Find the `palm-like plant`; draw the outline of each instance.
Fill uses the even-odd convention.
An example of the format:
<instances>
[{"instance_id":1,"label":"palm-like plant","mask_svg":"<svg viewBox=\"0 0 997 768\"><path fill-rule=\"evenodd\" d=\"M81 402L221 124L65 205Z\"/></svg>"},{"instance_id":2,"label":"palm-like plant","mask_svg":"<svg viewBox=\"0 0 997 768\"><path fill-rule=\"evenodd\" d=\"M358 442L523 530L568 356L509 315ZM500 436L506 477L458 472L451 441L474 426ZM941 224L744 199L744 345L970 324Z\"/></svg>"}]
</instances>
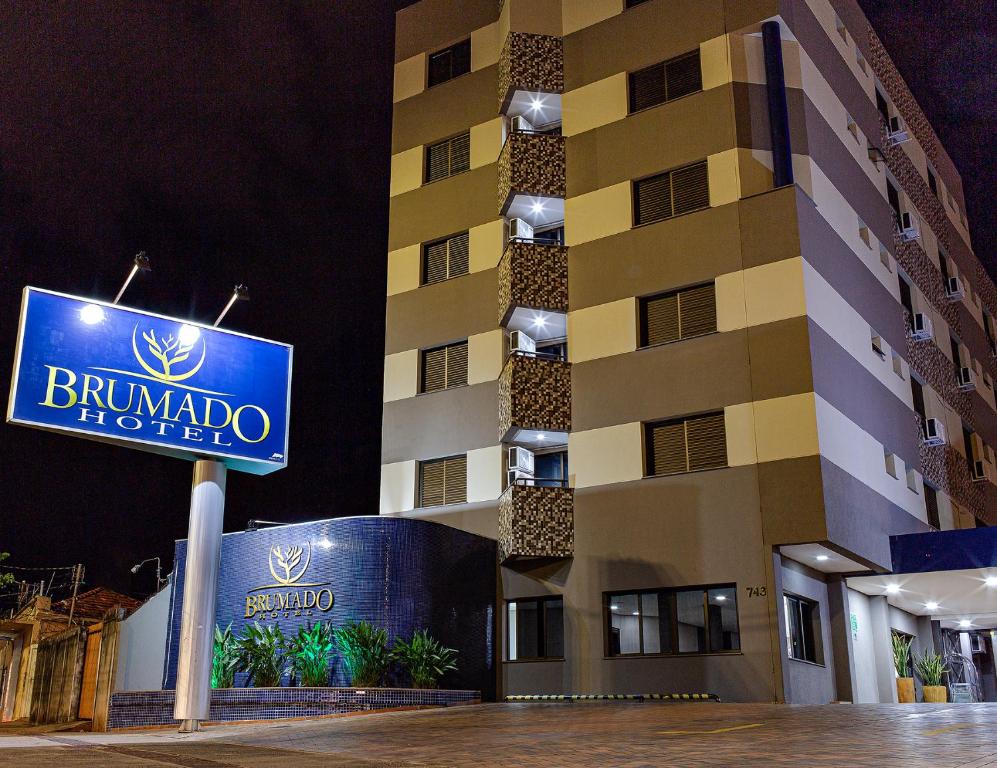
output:
<instances>
[{"instance_id":1,"label":"palm-like plant","mask_svg":"<svg viewBox=\"0 0 997 768\"><path fill-rule=\"evenodd\" d=\"M440 679L446 672L457 670L456 659L458 652L454 649L446 647L431 637L427 630L420 630L413 633L411 640L407 642L400 638L396 639L391 654L409 673L414 688L437 688Z\"/></svg>"},{"instance_id":2,"label":"palm-like plant","mask_svg":"<svg viewBox=\"0 0 997 768\"><path fill-rule=\"evenodd\" d=\"M238 639L239 659L239 668L249 674L249 679L254 687L278 687L284 674L287 670L287 661L284 656L285 637L276 624L261 626L257 621L251 626L247 627L244 635Z\"/></svg>"},{"instance_id":3,"label":"palm-like plant","mask_svg":"<svg viewBox=\"0 0 997 768\"><path fill-rule=\"evenodd\" d=\"M230 623L223 632L216 624L214 635L211 681L212 688L231 688L234 684L234 678L239 662L239 650L236 638L234 637Z\"/></svg>"},{"instance_id":4,"label":"palm-like plant","mask_svg":"<svg viewBox=\"0 0 997 768\"><path fill-rule=\"evenodd\" d=\"M387 634L384 629L376 628L367 621L351 622L332 630L334 644L350 674L352 686L373 687L380 685L391 660L391 655L387 646Z\"/></svg>"},{"instance_id":5,"label":"palm-like plant","mask_svg":"<svg viewBox=\"0 0 997 768\"><path fill-rule=\"evenodd\" d=\"M909 670L910 650L913 638L906 637L897 633L892 633L892 647L894 663L898 677L904 678L909 676Z\"/></svg>"},{"instance_id":6,"label":"palm-like plant","mask_svg":"<svg viewBox=\"0 0 997 768\"><path fill-rule=\"evenodd\" d=\"M329 671L329 657L333 647L331 626L326 623L316 622L311 628L300 627L296 636L289 638L286 644L286 650L292 672L303 687L320 687L328 685Z\"/></svg>"},{"instance_id":7,"label":"palm-like plant","mask_svg":"<svg viewBox=\"0 0 997 768\"><path fill-rule=\"evenodd\" d=\"M914 654L913 659L915 671L924 686L938 686L942 685L942 677L948 670L941 656L931 651L927 651L921 656Z\"/></svg>"}]
</instances>

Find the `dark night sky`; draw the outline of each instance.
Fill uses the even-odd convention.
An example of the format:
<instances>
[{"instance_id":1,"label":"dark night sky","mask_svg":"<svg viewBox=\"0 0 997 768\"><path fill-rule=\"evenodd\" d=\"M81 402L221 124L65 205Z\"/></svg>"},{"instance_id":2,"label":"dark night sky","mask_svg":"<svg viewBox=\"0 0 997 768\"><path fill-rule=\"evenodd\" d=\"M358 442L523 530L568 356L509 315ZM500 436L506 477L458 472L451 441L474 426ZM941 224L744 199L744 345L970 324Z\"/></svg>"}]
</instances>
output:
<instances>
[{"instance_id":1,"label":"dark night sky","mask_svg":"<svg viewBox=\"0 0 997 768\"><path fill-rule=\"evenodd\" d=\"M345 0L304 3L232 2L102 2L93 4L3 3L0 18L0 390L7 392L21 288L24 284L112 299L137 251L148 251L154 271L137 279L125 298L126 305L211 322L238 281L250 285L252 301L233 308L225 326L296 345L289 468L264 478L230 473L225 529L240 529L252 516L288 521L377 512L393 30L393 11L408 1ZM11 562L22 566L86 564L87 582L139 593L152 589L152 571L131 577L129 567L142 558L161 554L170 565L174 539L185 536L192 465L181 461L2 424L0 432L0 548L12 551ZM976 250L982 256L994 253L995 222L991 207L995 41L986 2L862 3L964 175Z\"/></svg>"}]
</instances>

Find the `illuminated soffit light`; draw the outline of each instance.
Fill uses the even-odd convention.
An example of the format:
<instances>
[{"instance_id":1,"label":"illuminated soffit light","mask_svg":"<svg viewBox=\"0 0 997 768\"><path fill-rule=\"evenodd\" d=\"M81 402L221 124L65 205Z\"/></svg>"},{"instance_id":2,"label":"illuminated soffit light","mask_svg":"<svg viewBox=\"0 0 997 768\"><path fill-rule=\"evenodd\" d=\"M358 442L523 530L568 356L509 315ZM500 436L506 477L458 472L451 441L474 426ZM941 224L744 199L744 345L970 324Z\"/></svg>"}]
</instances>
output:
<instances>
[{"instance_id":1,"label":"illuminated soffit light","mask_svg":"<svg viewBox=\"0 0 997 768\"><path fill-rule=\"evenodd\" d=\"M180 344L184 346L191 346L196 343L200 337L201 333L197 327L187 324L181 326L178 336Z\"/></svg>"},{"instance_id":2,"label":"illuminated soffit light","mask_svg":"<svg viewBox=\"0 0 997 768\"><path fill-rule=\"evenodd\" d=\"M989 587L997 587L997 576L989 576L984 579L984 584Z\"/></svg>"},{"instance_id":3,"label":"illuminated soffit light","mask_svg":"<svg viewBox=\"0 0 997 768\"><path fill-rule=\"evenodd\" d=\"M101 322L105 319L105 314L103 308L95 304L89 304L80 309L80 318L83 323L90 325L94 325Z\"/></svg>"},{"instance_id":4,"label":"illuminated soffit light","mask_svg":"<svg viewBox=\"0 0 997 768\"><path fill-rule=\"evenodd\" d=\"M928 601L925 605L926 610L934 610L938 609L939 605L936 601Z\"/></svg>"},{"instance_id":5,"label":"illuminated soffit light","mask_svg":"<svg viewBox=\"0 0 997 768\"><path fill-rule=\"evenodd\" d=\"M962 628L967 628L971 626L972 624L971 620L967 619L963 619L959 621L959 626Z\"/></svg>"},{"instance_id":6,"label":"illuminated soffit light","mask_svg":"<svg viewBox=\"0 0 997 768\"><path fill-rule=\"evenodd\" d=\"M821 554L816 556L816 560L820 562L823 562L829 560L829 556Z\"/></svg>"},{"instance_id":7,"label":"illuminated soffit light","mask_svg":"<svg viewBox=\"0 0 997 768\"><path fill-rule=\"evenodd\" d=\"M895 584L889 584L886 588L887 593L891 594L895 594L899 593L900 589L899 585Z\"/></svg>"}]
</instances>

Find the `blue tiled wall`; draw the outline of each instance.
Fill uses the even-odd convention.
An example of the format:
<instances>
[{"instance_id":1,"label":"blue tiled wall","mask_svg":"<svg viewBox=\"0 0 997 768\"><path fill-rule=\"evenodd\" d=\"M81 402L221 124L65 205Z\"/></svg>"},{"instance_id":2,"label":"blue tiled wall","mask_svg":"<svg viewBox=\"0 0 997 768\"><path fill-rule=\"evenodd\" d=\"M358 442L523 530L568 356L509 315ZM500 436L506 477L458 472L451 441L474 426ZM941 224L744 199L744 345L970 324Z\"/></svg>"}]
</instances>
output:
<instances>
[{"instance_id":1,"label":"blue tiled wall","mask_svg":"<svg viewBox=\"0 0 997 768\"><path fill-rule=\"evenodd\" d=\"M443 643L458 650L458 671L445 676L440 687L479 690L484 700L494 700L496 683L495 660L496 542L430 521L382 517L351 517L223 535L218 592L217 622L222 628L231 623L236 635L255 619L245 619L247 595L257 587L275 582L267 560L272 547L302 546L305 560L310 546L310 562L299 583L327 583L336 600L328 612L280 612L276 618L269 616L260 623L277 623L285 634L295 634L300 626L320 620L339 625L351 619L365 619L388 630L389 642L423 627ZM177 541L164 680L164 688L175 688L179 631L183 597L186 540ZM334 656L331 667L330 686L345 686L350 684L340 661ZM280 589L262 590L262 594L299 589L294 584ZM387 684L408 685L407 679L390 678ZM245 685L244 674L236 677L236 687Z\"/></svg>"}]
</instances>

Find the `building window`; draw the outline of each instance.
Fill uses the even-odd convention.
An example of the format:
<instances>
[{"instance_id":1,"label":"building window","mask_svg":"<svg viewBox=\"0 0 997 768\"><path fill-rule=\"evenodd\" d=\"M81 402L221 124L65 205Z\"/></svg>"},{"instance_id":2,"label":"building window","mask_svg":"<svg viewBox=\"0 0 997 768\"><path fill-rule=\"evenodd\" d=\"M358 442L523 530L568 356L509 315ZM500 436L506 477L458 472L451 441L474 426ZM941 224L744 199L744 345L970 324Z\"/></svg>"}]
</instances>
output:
<instances>
[{"instance_id":1,"label":"building window","mask_svg":"<svg viewBox=\"0 0 997 768\"><path fill-rule=\"evenodd\" d=\"M625 9L629 9L645 3L650 0L625 0Z\"/></svg>"},{"instance_id":2,"label":"building window","mask_svg":"<svg viewBox=\"0 0 997 768\"><path fill-rule=\"evenodd\" d=\"M626 593L607 593L604 598L607 636L607 656L693 653L722 653L740 650L735 585L718 586L676 589L663 589Z\"/></svg>"},{"instance_id":3,"label":"building window","mask_svg":"<svg viewBox=\"0 0 997 768\"><path fill-rule=\"evenodd\" d=\"M702 161L695 164L663 173L634 182L633 187L635 225L647 224L709 207L709 193L707 161Z\"/></svg>"},{"instance_id":4,"label":"building window","mask_svg":"<svg viewBox=\"0 0 997 768\"><path fill-rule=\"evenodd\" d=\"M420 392L426 393L466 385L468 378L468 345L466 341L456 343L425 350L421 353Z\"/></svg>"},{"instance_id":5,"label":"building window","mask_svg":"<svg viewBox=\"0 0 997 768\"><path fill-rule=\"evenodd\" d=\"M786 617L786 634L789 657L795 659L823 665L822 649L820 639L820 617L819 604L814 601L792 595L784 594L784 606Z\"/></svg>"},{"instance_id":6,"label":"building window","mask_svg":"<svg viewBox=\"0 0 997 768\"><path fill-rule=\"evenodd\" d=\"M925 483L924 488L924 494L927 517L928 524L938 531L940 528L940 522L938 502L936 489Z\"/></svg>"},{"instance_id":7,"label":"building window","mask_svg":"<svg viewBox=\"0 0 997 768\"><path fill-rule=\"evenodd\" d=\"M562 659L564 655L563 624L563 598L556 596L515 600L507 602L507 644L509 661L548 659Z\"/></svg>"},{"instance_id":8,"label":"building window","mask_svg":"<svg viewBox=\"0 0 997 768\"><path fill-rule=\"evenodd\" d=\"M432 54L428 58L428 88L443 83L469 72L471 65L471 40L467 39L450 47Z\"/></svg>"},{"instance_id":9,"label":"building window","mask_svg":"<svg viewBox=\"0 0 997 768\"><path fill-rule=\"evenodd\" d=\"M932 193L938 198L938 187L936 178L930 167L927 170L927 179L929 187Z\"/></svg>"},{"instance_id":10,"label":"building window","mask_svg":"<svg viewBox=\"0 0 997 768\"><path fill-rule=\"evenodd\" d=\"M467 231L453 236L423 245L422 262L422 284L426 285L444 281L451 278L467 274L469 270L469 236Z\"/></svg>"},{"instance_id":11,"label":"building window","mask_svg":"<svg viewBox=\"0 0 997 768\"><path fill-rule=\"evenodd\" d=\"M629 74L629 108L632 113L682 97L698 91L702 90L702 80L699 49Z\"/></svg>"},{"instance_id":12,"label":"building window","mask_svg":"<svg viewBox=\"0 0 997 768\"><path fill-rule=\"evenodd\" d=\"M727 467L727 458L724 414L720 412L654 423L645 424L645 440L647 461L646 472L648 476L656 476Z\"/></svg>"},{"instance_id":13,"label":"building window","mask_svg":"<svg viewBox=\"0 0 997 768\"><path fill-rule=\"evenodd\" d=\"M639 307L641 346L646 347L717 332L715 287L714 283L702 285L640 299Z\"/></svg>"},{"instance_id":14,"label":"building window","mask_svg":"<svg viewBox=\"0 0 997 768\"><path fill-rule=\"evenodd\" d=\"M445 458L420 462L419 469L419 507L428 507L466 502L466 484L467 470L466 455Z\"/></svg>"},{"instance_id":15,"label":"building window","mask_svg":"<svg viewBox=\"0 0 997 768\"><path fill-rule=\"evenodd\" d=\"M568 458L566 450L556 450L550 452L534 454L534 485L548 487L568 487Z\"/></svg>"},{"instance_id":16,"label":"building window","mask_svg":"<svg viewBox=\"0 0 997 768\"><path fill-rule=\"evenodd\" d=\"M469 132L462 134L426 147L425 161L424 182L428 183L440 180L468 170L469 166Z\"/></svg>"}]
</instances>

